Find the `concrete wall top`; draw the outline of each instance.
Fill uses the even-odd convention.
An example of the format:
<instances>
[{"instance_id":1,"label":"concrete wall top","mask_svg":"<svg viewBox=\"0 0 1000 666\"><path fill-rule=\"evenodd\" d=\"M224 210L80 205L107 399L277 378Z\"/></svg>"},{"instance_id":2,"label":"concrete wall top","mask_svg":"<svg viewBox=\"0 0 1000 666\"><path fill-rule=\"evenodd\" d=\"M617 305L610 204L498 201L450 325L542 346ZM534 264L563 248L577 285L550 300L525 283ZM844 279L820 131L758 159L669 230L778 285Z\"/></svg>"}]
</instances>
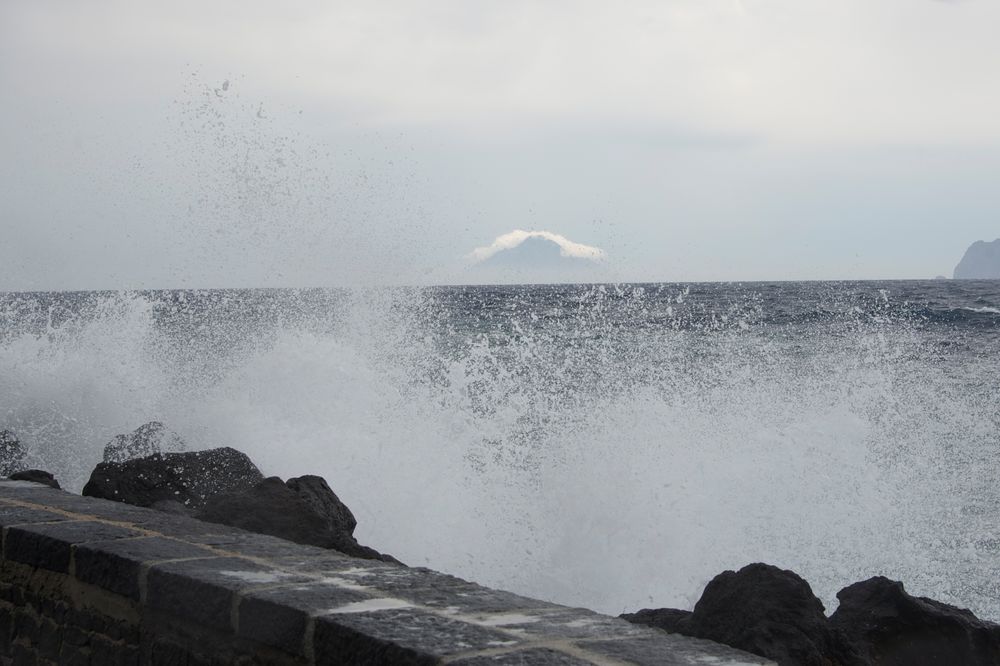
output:
<instances>
[{"instance_id":1,"label":"concrete wall top","mask_svg":"<svg viewBox=\"0 0 1000 666\"><path fill-rule=\"evenodd\" d=\"M231 642L247 652L272 655L277 662L310 664L353 663L486 665L491 664L601 665L652 664L743 666L773 663L762 658L712 643L634 625L619 619L487 588L432 570L352 558L338 553L157 511L75 495L33 483L0 481L0 519L4 580L13 572L50 572L73 584L72 603L90 605L146 628L173 623L193 628L189 634L217 642Z\"/></svg>"}]
</instances>

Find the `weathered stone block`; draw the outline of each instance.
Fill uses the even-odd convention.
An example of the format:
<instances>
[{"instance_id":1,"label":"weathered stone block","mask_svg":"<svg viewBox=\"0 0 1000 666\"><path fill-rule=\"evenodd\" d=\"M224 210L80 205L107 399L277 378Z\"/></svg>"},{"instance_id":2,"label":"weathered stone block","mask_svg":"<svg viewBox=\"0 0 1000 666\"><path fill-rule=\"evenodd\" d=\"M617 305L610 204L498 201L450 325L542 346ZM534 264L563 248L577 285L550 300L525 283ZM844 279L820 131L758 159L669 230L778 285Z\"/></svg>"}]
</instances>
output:
<instances>
[{"instance_id":1,"label":"weathered stone block","mask_svg":"<svg viewBox=\"0 0 1000 666\"><path fill-rule=\"evenodd\" d=\"M5 601L15 606L22 606L25 604L23 591L18 586L5 584L0 584L0 601Z\"/></svg>"},{"instance_id":2,"label":"weathered stone block","mask_svg":"<svg viewBox=\"0 0 1000 666\"><path fill-rule=\"evenodd\" d=\"M74 544L130 537L141 535L137 531L104 523L91 521L80 521L45 524L16 526L7 528L3 546L5 558L25 564L61 573L68 573L71 554L71 548Z\"/></svg>"},{"instance_id":3,"label":"weathered stone block","mask_svg":"<svg viewBox=\"0 0 1000 666\"><path fill-rule=\"evenodd\" d=\"M188 650L170 641L164 640L158 640L153 643L150 653L150 664L153 666L189 666L189 657L191 656Z\"/></svg>"},{"instance_id":4,"label":"weathered stone block","mask_svg":"<svg viewBox=\"0 0 1000 666\"><path fill-rule=\"evenodd\" d=\"M586 661L557 650L545 648L534 648L484 656L477 656L466 658L461 658L448 663L458 666L493 666L500 665L509 666L513 665L522 666L592 666L594 662Z\"/></svg>"},{"instance_id":5,"label":"weathered stone block","mask_svg":"<svg viewBox=\"0 0 1000 666\"><path fill-rule=\"evenodd\" d=\"M40 657L53 661L58 660L62 642L62 626L48 616L42 616L38 623L38 637L35 646Z\"/></svg>"},{"instance_id":6,"label":"weathered stone block","mask_svg":"<svg viewBox=\"0 0 1000 666\"><path fill-rule=\"evenodd\" d=\"M50 522L65 521L70 518L62 514L36 509L13 505L0 505L0 528L14 525Z\"/></svg>"},{"instance_id":7,"label":"weathered stone block","mask_svg":"<svg viewBox=\"0 0 1000 666\"><path fill-rule=\"evenodd\" d=\"M584 663L762 664L766 661L718 645L638 627L584 610L567 608L492 589L437 572L352 557L161 512L75 496L32 484L0 482L0 527L6 526L5 559L0 565L0 664L182 664L186 666L262 666L266 664L437 664L446 661L474 666L498 663L577 665Z\"/></svg>"},{"instance_id":8,"label":"weathered stone block","mask_svg":"<svg viewBox=\"0 0 1000 666\"><path fill-rule=\"evenodd\" d=\"M341 612L315 618L314 649L316 654L344 655L346 664L384 663L432 663L445 656L486 649L516 646L521 642L518 638L495 630L458 621L414 608L398 608L363 612Z\"/></svg>"},{"instance_id":9,"label":"weathered stone block","mask_svg":"<svg viewBox=\"0 0 1000 666\"><path fill-rule=\"evenodd\" d=\"M337 575L349 571L358 575L379 572L392 572L406 568L401 565L373 560L362 560L339 553L324 549L302 546L300 551L294 554L274 558L274 562L281 567L305 574L320 575Z\"/></svg>"},{"instance_id":10,"label":"weathered stone block","mask_svg":"<svg viewBox=\"0 0 1000 666\"><path fill-rule=\"evenodd\" d=\"M0 654L8 654L10 649L13 627L13 608L2 604L0 607Z\"/></svg>"},{"instance_id":11,"label":"weathered stone block","mask_svg":"<svg viewBox=\"0 0 1000 666\"><path fill-rule=\"evenodd\" d=\"M21 643L15 643L12 647L11 653L12 659L12 663L18 666L37 666L38 660L36 652L30 647Z\"/></svg>"},{"instance_id":12,"label":"weathered stone block","mask_svg":"<svg viewBox=\"0 0 1000 666\"><path fill-rule=\"evenodd\" d=\"M34 483L19 481L0 481L0 492L25 502L31 502L47 509L55 509L74 513L86 517L100 516L102 519L123 522L138 522L154 520L163 515L159 512L121 503L109 502L89 497L85 497Z\"/></svg>"},{"instance_id":13,"label":"weathered stone block","mask_svg":"<svg viewBox=\"0 0 1000 666\"><path fill-rule=\"evenodd\" d=\"M80 648L65 645L60 653L58 660L59 666L93 666L91 650L84 648Z\"/></svg>"},{"instance_id":14,"label":"weathered stone block","mask_svg":"<svg viewBox=\"0 0 1000 666\"><path fill-rule=\"evenodd\" d=\"M576 645L598 655L641 666L661 666L667 664L673 666L702 666L708 662L716 666L774 666L772 661L713 642L660 632L643 639L584 641Z\"/></svg>"},{"instance_id":15,"label":"weathered stone block","mask_svg":"<svg viewBox=\"0 0 1000 666\"><path fill-rule=\"evenodd\" d=\"M39 626L38 619L33 610L25 608L16 610L13 615L13 640L14 644L21 643L33 644L37 641L39 630Z\"/></svg>"},{"instance_id":16,"label":"weathered stone block","mask_svg":"<svg viewBox=\"0 0 1000 666\"><path fill-rule=\"evenodd\" d=\"M133 644L114 642L100 636L93 636L90 648L92 657L90 662L92 666L99 664L110 666L136 666L140 663L138 647Z\"/></svg>"},{"instance_id":17,"label":"weathered stone block","mask_svg":"<svg viewBox=\"0 0 1000 666\"><path fill-rule=\"evenodd\" d=\"M90 634L84 631L80 628L71 624L67 624L64 628L63 635L63 647L67 647L79 648L87 646L90 640Z\"/></svg>"},{"instance_id":18,"label":"weathered stone block","mask_svg":"<svg viewBox=\"0 0 1000 666\"><path fill-rule=\"evenodd\" d=\"M243 559L228 557L167 563L152 566L147 575L147 593L146 604L150 607L189 621L199 623L228 632L233 631L231 612L235 593L250 589L281 584L301 583L309 580L301 576L258 565Z\"/></svg>"},{"instance_id":19,"label":"weathered stone block","mask_svg":"<svg viewBox=\"0 0 1000 666\"><path fill-rule=\"evenodd\" d=\"M305 546L272 536L254 533L214 523L202 523L213 527L213 531L185 536L185 540L221 549L240 556L259 558L276 558L288 556L301 556L305 552L315 551L317 555L329 554L329 550L312 546ZM351 558L351 561L357 563L357 558Z\"/></svg>"},{"instance_id":20,"label":"weathered stone block","mask_svg":"<svg viewBox=\"0 0 1000 666\"><path fill-rule=\"evenodd\" d=\"M456 577L423 568L396 567L392 569L360 569L340 574L362 585L377 585L378 589L397 597L435 608L454 608L466 613L507 611L516 609L543 608L557 609L562 607L503 591L487 588Z\"/></svg>"},{"instance_id":21,"label":"weathered stone block","mask_svg":"<svg viewBox=\"0 0 1000 666\"><path fill-rule=\"evenodd\" d=\"M329 582L313 582L295 586L249 592L240 600L238 627L238 636L284 651L293 655L304 655L304 637L308 616L326 612L351 603L369 598L361 592L350 590Z\"/></svg>"},{"instance_id":22,"label":"weathered stone block","mask_svg":"<svg viewBox=\"0 0 1000 666\"><path fill-rule=\"evenodd\" d=\"M75 578L137 601L140 597L139 577L143 564L185 558L212 557L214 553L204 548L171 539L159 537L142 537L138 538L89 543L75 546Z\"/></svg>"}]
</instances>

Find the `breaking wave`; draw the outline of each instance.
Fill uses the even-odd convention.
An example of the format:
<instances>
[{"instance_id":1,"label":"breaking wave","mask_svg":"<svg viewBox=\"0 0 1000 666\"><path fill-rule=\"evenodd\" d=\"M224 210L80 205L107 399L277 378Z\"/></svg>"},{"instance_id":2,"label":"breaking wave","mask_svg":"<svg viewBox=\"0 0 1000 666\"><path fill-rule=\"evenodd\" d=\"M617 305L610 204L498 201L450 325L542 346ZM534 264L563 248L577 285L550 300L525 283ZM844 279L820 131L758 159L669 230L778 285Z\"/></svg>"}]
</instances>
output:
<instances>
[{"instance_id":1,"label":"breaking wave","mask_svg":"<svg viewBox=\"0 0 1000 666\"><path fill-rule=\"evenodd\" d=\"M713 574L759 560L802 573L832 612L838 588L877 573L900 579L912 590L1000 620L995 572L1000 556L994 529L1000 501L995 458L1000 441L997 379L986 362L997 342L977 327L939 321L878 290L806 284L776 295L765 285L722 291L663 285L639 287L492 288L346 291L235 291L0 295L0 426L14 430L28 446L31 465L48 469L73 491L81 489L107 440L151 420L163 420L194 448L232 446L247 452L268 475L321 474L355 512L360 540L402 559L529 595L614 613L649 606L691 607ZM795 310L795 298L820 305Z\"/></svg>"}]
</instances>

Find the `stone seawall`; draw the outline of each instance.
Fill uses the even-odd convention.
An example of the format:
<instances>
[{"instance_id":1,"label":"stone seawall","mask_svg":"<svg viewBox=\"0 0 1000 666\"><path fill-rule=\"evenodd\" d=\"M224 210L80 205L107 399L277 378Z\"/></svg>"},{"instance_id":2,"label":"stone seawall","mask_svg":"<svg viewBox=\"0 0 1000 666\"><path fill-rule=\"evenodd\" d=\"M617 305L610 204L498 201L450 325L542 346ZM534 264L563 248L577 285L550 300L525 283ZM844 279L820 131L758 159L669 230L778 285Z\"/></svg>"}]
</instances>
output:
<instances>
[{"instance_id":1,"label":"stone seawall","mask_svg":"<svg viewBox=\"0 0 1000 666\"><path fill-rule=\"evenodd\" d=\"M74 495L30 482L0 482L0 527L2 531L2 561L0 565L0 664L188 665L227 664L549 664L565 666L588 664L712 664L716 666L772 663L718 644L664 633L584 610L560 606L484 587L434 571L348 557L333 552L148 509Z\"/></svg>"}]
</instances>

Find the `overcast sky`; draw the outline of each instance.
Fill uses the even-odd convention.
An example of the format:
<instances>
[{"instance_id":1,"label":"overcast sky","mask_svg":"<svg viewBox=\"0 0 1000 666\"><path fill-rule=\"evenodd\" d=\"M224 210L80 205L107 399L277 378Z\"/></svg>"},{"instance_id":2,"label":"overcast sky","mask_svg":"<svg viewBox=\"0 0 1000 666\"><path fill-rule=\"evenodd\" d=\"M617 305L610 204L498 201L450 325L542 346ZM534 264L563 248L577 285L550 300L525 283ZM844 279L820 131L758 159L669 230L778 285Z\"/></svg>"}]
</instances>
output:
<instances>
[{"instance_id":1,"label":"overcast sky","mask_svg":"<svg viewBox=\"0 0 1000 666\"><path fill-rule=\"evenodd\" d=\"M0 9L0 290L463 282L470 252L515 229L544 230L605 251L607 273L620 280L748 280L924 278L950 273L971 241L1000 237L1000 3L993 0L732 0L344 2L172 2L3 0Z\"/></svg>"}]
</instances>

